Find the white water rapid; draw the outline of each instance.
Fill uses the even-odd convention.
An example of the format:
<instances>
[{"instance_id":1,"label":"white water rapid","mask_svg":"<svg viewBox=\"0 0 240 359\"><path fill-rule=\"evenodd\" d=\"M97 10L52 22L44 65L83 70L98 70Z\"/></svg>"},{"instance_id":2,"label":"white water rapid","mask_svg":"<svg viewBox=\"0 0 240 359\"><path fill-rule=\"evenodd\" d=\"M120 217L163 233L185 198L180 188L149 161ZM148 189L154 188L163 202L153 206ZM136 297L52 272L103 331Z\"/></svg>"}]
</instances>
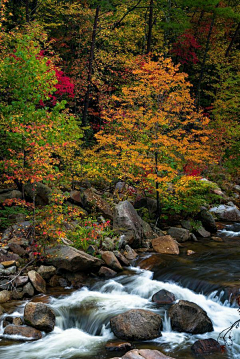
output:
<instances>
[{"instance_id":1,"label":"white water rapid","mask_svg":"<svg viewBox=\"0 0 240 359\"><path fill-rule=\"evenodd\" d=\"M190 290L182 287L175 283L169 283L153 280L153 272L132 267L129 274L120 276L113 279L97 283L91 289L83 288L70 294L57 298L52 298L50 303L57 316L56 325L53 332L34 342L26 342L9 346L0 347L0 359L48 359L107 358L103 355L99 356L99 352L103 353L104 344L114 337L109 325L110 318L119 313L135 308L149 309L161 314L164 321L162 335L150 343L160 347L174 357L174 349L179 348L188 348L199 338L217 338L220 332L240 318L236 307L231 307L229 302L221 303L215 292L208 296L197 294ZM213 322L214 332L201 335L195 335L173 332L167 314L166 308L159 308L151 301L152 295L161 289L166 289L174 293L178 300L182 299L194 302L204 309ZM227 348L227 353L224 358L236 359L240 357L240 329L234 329L232 333L233 344ZM23 306L21 306L12 316L21 315L23 311ZM185 357L178 356L178 358L185 359ZM112 352L112 357L117 356Z\"/></svg>"}]
</instances>

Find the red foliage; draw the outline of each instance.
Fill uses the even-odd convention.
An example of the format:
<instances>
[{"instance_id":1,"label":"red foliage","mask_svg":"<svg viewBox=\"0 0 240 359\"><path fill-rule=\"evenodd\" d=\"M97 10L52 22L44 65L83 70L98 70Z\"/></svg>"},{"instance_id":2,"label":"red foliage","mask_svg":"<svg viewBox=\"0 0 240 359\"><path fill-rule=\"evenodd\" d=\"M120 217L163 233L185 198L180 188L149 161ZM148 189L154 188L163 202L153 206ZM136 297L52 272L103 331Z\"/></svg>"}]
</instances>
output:
<instances>
[{"instance_id":1,"label":"red foliage","mask_svg":"<svg viewBox=\"0 0 240 359\"><path fill-rule=\"evenodd\" d=\"M189 162L184 166L183 171L184 169L184 174L188 176L192 176L196 177L200 176L202 171L201 169L196 167L192 162Z\"/></svg>"},{"instance_id":2,"label":"red foliage","mask_svg":"<svg viewBox=\"0 0 240 359\"><path fill-rule=\"evenodd\" d=\"M180 63L183 64L193 63L196 64L199 60L195 50L199 49L201 47L195 37L188 31L180 35L175 43L173 43L173 47L171 51L173 55L177 56Z\"/></svg>"}]
</instances>

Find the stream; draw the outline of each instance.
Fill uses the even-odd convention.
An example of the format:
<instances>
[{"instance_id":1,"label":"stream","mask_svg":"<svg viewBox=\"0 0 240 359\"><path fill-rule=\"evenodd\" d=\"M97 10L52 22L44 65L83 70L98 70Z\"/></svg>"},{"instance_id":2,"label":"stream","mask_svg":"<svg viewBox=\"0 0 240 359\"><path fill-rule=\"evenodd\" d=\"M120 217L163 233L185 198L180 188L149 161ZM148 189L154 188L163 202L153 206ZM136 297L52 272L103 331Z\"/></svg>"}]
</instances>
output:
<instances>
[{"instance_id":1,"label":"stream","mask_svg":"<svg viewBox=\"0 0 240 359\"><path fill-rule=\"evenodd\" d=\"M164 353L175 358L184 359L191 359L195 358L191 351L191 345L198 339L212 338L217 339L220 332L228 327L240 318L237 306L230 293L236 293L240 287L239 271L240 267L240 223L226 226L216 234L223 241L216 241L205 239L194 242L183 243L179 256L164 255L149 253L141 254L132 267L126 269L113 279L106 280L92 279L89 286L76 291L67 288L62 295L53 295L46 298L56 313L56 325L54 331L35 342L17 342L1 336L0 343L0 359L76 359L80 358L89 359L102 359L122 356L125 352L107 352L105 346L107 342L116 340L109 326L110 318L117 314L136 308L146 309L159 313L163 319L163 327L162 336L154 340L143 342L133 342L133 348L141 348L158 349ZM194 302L205 310L213 323L214 332L198 335L194 335L172 331L169 319L167 314L168 306L159 307L151 301L152 295L161 289L165 289L173 293L178 300L182 299ZM226 351L220 356L224 359L236 359L240 357L240 328L235 328L232 332L232 343L226 346ZM13 311L12 316L22 316L25 301ZM219 354L206 356L210 359L219 359ZM196 253L187 256L187 250L191 250ZM4 330L0 327L0 335Z\"/></svg>"}]
</instances>

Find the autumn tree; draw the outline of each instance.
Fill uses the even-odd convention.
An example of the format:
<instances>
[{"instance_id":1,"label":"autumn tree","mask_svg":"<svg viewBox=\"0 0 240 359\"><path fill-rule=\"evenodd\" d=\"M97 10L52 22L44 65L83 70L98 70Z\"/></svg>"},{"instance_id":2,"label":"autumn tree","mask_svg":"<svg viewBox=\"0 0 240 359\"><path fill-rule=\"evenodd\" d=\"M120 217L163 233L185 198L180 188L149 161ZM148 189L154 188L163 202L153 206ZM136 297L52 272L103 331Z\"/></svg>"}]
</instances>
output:
<instances>
[{"instance_id":1,"label":"autumn tree","mask_svg":"<svg viewBox=\"0 0 240 359\"><path fill-rule=\"evenodd\" d=\"M95 163L92 174L102 174L106 180L112 177L120 178L133 184L146 191L156 191L159 203L159 193L166 189L168 183L174 180L182 171L185 164L189 161L199 167L206 165L206 161L210 158L208 142L208 119L196 111L194 104L194 100L190 95L190 85L186 78L186 74L179 72L179 66L175 66L170 59L165 59L160 56L157 62L148 57L140 57L135 63L135 69L133 73L135 80L132 86L123 87L120 96L112 96L112 106L105 109L104 116L106 123L101 131L96 134L98 145L94 161L100 162L99 166Z\"/></svg>"}]
</instances>

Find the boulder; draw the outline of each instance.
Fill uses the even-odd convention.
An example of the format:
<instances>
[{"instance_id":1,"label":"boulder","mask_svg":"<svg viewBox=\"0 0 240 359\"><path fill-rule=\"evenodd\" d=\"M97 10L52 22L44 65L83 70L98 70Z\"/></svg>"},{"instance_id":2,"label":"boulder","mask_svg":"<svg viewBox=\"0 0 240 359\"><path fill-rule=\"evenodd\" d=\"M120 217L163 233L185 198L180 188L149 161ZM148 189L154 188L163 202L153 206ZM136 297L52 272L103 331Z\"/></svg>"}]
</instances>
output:
<instances>
[{"instance_id":1,"label":"boulder","mask_svg":"<svg viewBox=\"0 0 240 359\"><path fill-rule=\"evenodd\" d=\"M153 295L152 300L155 303L160 305L173 304L173 301L174 303L176 299L174 294L164 289L162 289Z\"/></svg>"},{"instance_id":2,"label":"boulder","mask_svg":"<svg viewBox=\"0 0 240 359\"><path fill-rule=\"evenodd\" d=\"M18 244L16 243L9 243L9 249L14 253L19 255L20 256L25 256L27 253L27 251Z\"/></svg>"},{"instance_id":3,"label":"boulder","mask_svg":"<svg viewBox=\"0 0 240 359\"><path fill-rule=\"evenodd\" d=\"M132 205L129 201L125 201L118 203L115 207L113 219L113 230L120 234L125 236L124 239L126 243L131 245L134 249L142 246L143 237L144 237L142 222L141 218L138 215L136 211Z\"/></svg>"},{"instance_id":4,"label":"boulder","mask_svg":"<svg viewBox=\"0 0 240 359\"><path fill-rule=\"evenodd\" d=\"M240 220L240 210L237 208L238 207L231 202L227 202L229 203L225 205L220 205L212 208L211 207L210 212L214 214L219 220L233 222L239 222Z\"/></svg>"},{"instance_id":5,"label":"boulder","mask_svg":"<svg viewBox=\"0 0 240 359\"><path fill-rule=\"evenodd\" d=\"M116 250L112 252L114 253L114 254L121 264L125 266L129 266L130 264L129 262L122 253Z\"/></svg>"},{"instance_id":6,"label":"boulder","mask_svg":"<svg viewBox=\"0 0 240 359\"><path fill-rule=\"evenodd\" d=\"M180 243L190 240L190 234L189 230L185 229L186 228L170 227L168 231L167 230L168 235L172 236L175 239Z\"/></svg>"},{"instance_id":7,"label":"boulder","mask_svg":"<svg viewBox=\"0 0 240 359\"><path fill-rule=\"evenodd\" d=\"M157 211L157 200L153 198L147 197L138 197L133 204L135 209L137 209L139 214L141 217L144 216L146 209L147 211L147 213L150 219L156 219Z\"/></svg>"},{"instance_id":8,"label":"boulder","mask_svg":"<svg viewBox=\"0 0 240 359\"><path fill-rule=\"evenodd\" d=\"M160 315L153 312L141 309L133 309L123 313L111 318L110 323L111 329L117 338L128 340L150 340L161 336L162 324L162 319Z\"/></svg>"},{"instance_id":9,"label":"boulder","mask_svg":"<svg viewBox=\"0 0 240 359\"><path fill-rule=\"evenodd\" d=\"M56 268L53 266L47 266L41 265L38 269L37 271L41 276L44 280L50 279L52 276L56 274Z\"/></svg>"},{"instance_id":10,"label":"boulder","mask_svg":"<svg viewBox=\"0 0 240 359\"><path fill-rule=\"evenodd\" d=\"M20 259L19 255L15 254L11 252L7 252L6 250L2 249L0 249L0 262L2 263L6 262L13 261L15 262L20 260Z\"/></svg>"},{"instance_id":11,"label":"boulder","mask_svg":"<svg viewBox=\"0 0 240 359\"><path fill-rule=\"evenodd\" d=\"M41 184L40 182L36 184L35 193L36 191L36 200L35 198L36 205L47 205L50 203L51 193L52 192L50 188L42 183ZM24 189L26 198L30 199L32 202L33 198L33 184L27 184Z\"/></svg>"},{"instance_id":12,"label":"boulder","mask_svg":"<svg viewBox=\"0 0 240 359\"><path fill-rule=\"evenodd\" d=\"M47 264L53 265L55 267L59 269L64 269L70 271L88 271L97 270L103 263L103 261L84 252L76 249L72 247L64 245L58 245L51 248L46 248L46 255L48 256L46 260Z\"/></svg>"},{"instance_id":13,"label":"boulder","mask_svg":"<svg viewBox=\"0 0 240 359\"><path fill-rule=\"evenodd\" d=\"M41 275L36 272L37 271L32 270L28 272L28 276L30 281L37 292L42 293L46 293L46 284L45 280L41 277Z\"/></svg>"},{"instance_id":14,"label":"boulder","mask_svg":"<svg viewBox=\"0 0 240 359\"><path fill-rule=\"evenodd\" d=\"M131 260L135 259L138 255L129 245L126 245L125 248L124 252L124 256L125 256L127 260Z\"/></svg>"},{"instance_id":15,"label":"boulder","mask_svg":"<svg viewBox=\"0 0 240 359\"><path fill-rule=\"evenodd\" d=\"M215 339L210 338L208 339L204 339L196 341L191 347L191 351L192 350L194 354L199 355L206 355L216 353L222 353L221 346Z\"/></svg>"},{"instance_id":16,"label":"boulder","mask_svg":"<svg viewBox=\"0 0 240 359\"><path fill-rule=\"evenodd\" d=\"M116 257L113 252L107 251L103 251L105 252L101 252L101 256L103 260L106 264L108 266L114 270L119 271L123 270L121 265Z\"/></svg>"},{"instance_id":17,"label":"boulder","mask_svg":"<svg viewBox=\"0 0 240 359\"><path fill-rule=\"evenodd\" d=\"M8 241L14 238L16 240L13 242L20 244L21 239L24 238L25 240L30 236L32 229L32 225L29 221L25 221L23 222L17 223L11 226L4 231L2 235L2 240L6 240Z\"/></svg>"},{"instance_id":18,"label":"boulder","mask_svg":"<svg viewBox=\"0 0 240 359\"><path fill-rule=\"evenodd\" d=\"M97 192L94 188L89 188L84 191L85 203L85 207L87 207L86 210L89 206L91 208L93 207L97 209L97 211L103 214L104 218L113 219L113 211L111 207L108 202L103 199Z\"/></svg>"},{"instance_id":19,"label":"boulder","mask_svg":"<svg viewBox=\"0 0 240 359\"><path fill-rule=\"evenodd\" d=\"M14 317L8 316L4 318L3 323L3 327L5 327L10 324L16 325L20 325L19 326L23 324L23 322L21 318L19 317Z\"/></svg>"},{"instance_id":20,"label":"boulder","mask_svg":"<svg viewBox=\"0 0 240 359\"><path fill-rule=\"evenodd\" d=\"M111 358L114 359L174 359L174 358L164 355L164 354L157 350L143 349L134 349L128 352L123 356L121 358L117 357Z\"/></svg>"},{"instance_id":21,"label":"boulder","mask_svg":"<svg viewBox=\"0 0 240 359\"><path fill-rule=\"evenodd\" d=\"M19 276L14 280L14 284L16 287L20 287L23 286L27 283L29 278L27 277L29 276Z\"/></svg>"},{"instance_id":22,"label":"boulder","mask_svg":"<svg viewBox=\"0 0 240 359\"><path fill-rule=\"evenodd\" d=\"M13 189L1 189L0 192L0 203L3 203L5 200L10 199L15 199L13 198L21 199L22 197L22 193L20 191Z\"/></svg>"},{"instance_id":23,"label":"boulder","mask_svg":"<svg viewBox=\"0 0 240 359\"><path fill-rule=\"evenodd\" d=\"M172 330L180 332L184 332L194 334L201 334L213 331L213 325L211 319L208 317L206 312L200 307L196 304L192 302L181 300L172 306L169 310L169 315L171 322Z\"/></svg>"},{"instance_id":24,"label":"boulder","mask_svg":"<svg viewBox=\"0 0 240 359\"><path fill-rule=\"evenodd\" d=\"M2 290L4 291L0 291L0 303L4 303L10 301L12 297L12 296L11 292L7 290Z\"/></svg>"},{"instance_id":25,"label":"boulder","mask_svg":"<svg viewBox=\"0 0 240 359\"><path fill-rule=\"evenodd\" d=\"M15 274L17 269L16 270L16 266L12 266L10 267L9 267L5 269L0 269L0 275L3 276L9 276Z\"/></svg>"},{"instance_id":26,"label":"boulder","mask_svg":"<svg viewBox=\"0 0 240 359\"><path fill-rule=\"evenodd\" d=\"M4 314L5 313L5 309L0 305L0 315Z\"/></svg>"},{"instance_id":27,"label":"boulder","mask_svg":"<svg viewBox=\"0 0 240 359\"><path fill-rule=\"evenodd\" d=\"M117 274L118 273L113 270L109 268L102 266L99 271L98 274L98 275L102 277L109 278L113 277L117 275Z\"/></svg>"},{"instance_id":28,"label":"boulder","mask_svg":"<svg viewBox=\"0 0 240 359\"><path fill-rule=\"evenodd\" d=\"M198 235L201 237L205 238L209 238L211 235L211 233L206 230L203 226L198 227L195 231L197 236Z\"/></svg>"},{"instance_id":29,"label":"boulder","mask_svg":"<svg viewBox=\"0 0 240 359\"><path fill-rule=\"evenodd\" d=\"M179 254L179 248L177 242L169 235L165 235L167 236L163 236L156 238L155 237L152 241L152 246L154 250L158 253L167 254Z\"/></svg>"},{"instance_id":30,"label":"boulder","mask_svg":"<svg viewBox=\"0 0 240 359\"><path fill-rule=\"evenodd\" d=\"M4 330L4 335L17 335L28 339L29 340L35 340L40 339L42 338L42 334L40 330L35 329L29 326L10 325L8 325Z\"/></svg>"},{"instance_id":31,"label":"boulder","mask_svg":"<svg viewBox=\"0 0 240 359\"><path fill-rule=\"evenodd\" d=\"M197 220L198 218L201 222L204 228L211 233L213 233L217 232L217 228L214 217L213 216L207 209L203 207L198 215L197 216Z\"/></svg>"},{"instance_id":32,"label":"boulder","mask_svg":"<svg viewBox=\"0 0 240 359\"><path fill-rule=\"evenodd\" d=\"M24 285L23 289L22 293L23 291L23 295L25 295L29 297L32 297L34 294L34 288L30 282L28 282L28 283Z\"/></svg>"},{"instance_id":33,"label":"boulder","mask_svg":"<svg viewBox=\"0 0 240 359\"><path fill-rule=\"evenodd\" d=\"M47 332L51 332L54 328L55 324L55 315L52 309L47 305L43 303L38 303L30 302L26 304L24 311L24 319L25 323L39 330Z\"/></svg>"}]
</instances>

